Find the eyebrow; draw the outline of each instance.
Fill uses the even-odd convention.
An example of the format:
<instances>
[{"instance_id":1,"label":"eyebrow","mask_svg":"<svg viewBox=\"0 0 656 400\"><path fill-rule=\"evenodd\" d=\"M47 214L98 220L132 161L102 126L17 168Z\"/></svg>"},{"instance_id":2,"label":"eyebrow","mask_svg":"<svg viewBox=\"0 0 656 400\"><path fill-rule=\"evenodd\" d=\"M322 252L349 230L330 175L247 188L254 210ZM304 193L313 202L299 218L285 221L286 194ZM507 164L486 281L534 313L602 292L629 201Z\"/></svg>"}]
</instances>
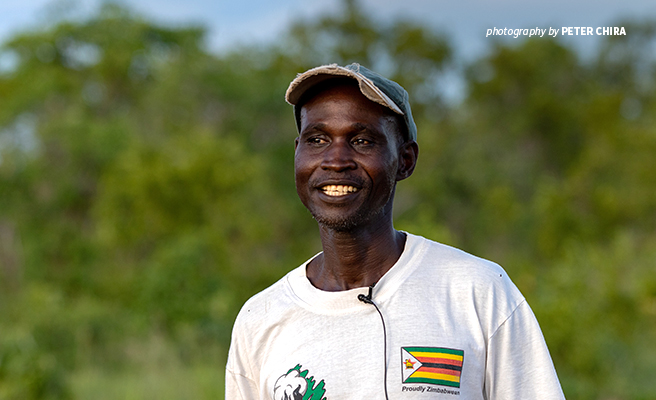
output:
<instances>
[{"instance_id":1,"label":"eyebrow","mask_svg":"<svg viewBox=\"0 0 656 400\"><path fill-rule=\"evenodd\" d=\"M351 125L351 130L355 132L370 131L374 131L369 124L365 124L360 122L356 122ZM327 125L322 122L318 122L305 128L301 133L301 136L304 132L315 131L324 131Z\"/></svg>"},{"instance_id":2,"label":"eyebrow","mask_svg":"<svg viewBox=\"0 0 656 400\"><path fill-rule=\"evenodd\" d=\"M325 129L326 125L325 123L319 122L306 127L301 133L301 135L306 132L311 131L315 131L317 130L322 131Z\"/></svg>"},{"instance_id":3,"label":"eyebrow","mask_svg":"<svg viewBox=\"0 0 656 400\"><path fill-rule=\"evenodd\" d=\"M351 125L353 131L372 131L372 130L368 124L364 124L359 122L357 122Z\"/></svg>"}]
</instances>

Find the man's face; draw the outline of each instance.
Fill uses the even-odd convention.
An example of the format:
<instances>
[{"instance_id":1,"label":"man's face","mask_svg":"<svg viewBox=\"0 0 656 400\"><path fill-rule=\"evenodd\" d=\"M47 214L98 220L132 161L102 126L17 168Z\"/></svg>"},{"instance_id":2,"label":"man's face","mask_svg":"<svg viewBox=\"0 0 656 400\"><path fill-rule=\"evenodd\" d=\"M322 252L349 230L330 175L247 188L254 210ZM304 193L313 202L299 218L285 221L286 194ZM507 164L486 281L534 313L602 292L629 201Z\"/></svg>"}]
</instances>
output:
<instances>
[{"instance_id":1,"label":"man's face","mask_svg":"<svg viewBox=\"0 0 656 400\"><path fill-rule=\"evenodd\" d=\"M295 164L295 176L297 192L301 200L321 226L339 230L351 230L366 223L375 223L378 218L391 214L393 195L396 181L404 177L399 178L399 151L400 141L394 120L382 107L363 96L357 87L344 85L328 89L318 94L301 108L300 136L296 139Z\"/></svg>"}]
</instances>

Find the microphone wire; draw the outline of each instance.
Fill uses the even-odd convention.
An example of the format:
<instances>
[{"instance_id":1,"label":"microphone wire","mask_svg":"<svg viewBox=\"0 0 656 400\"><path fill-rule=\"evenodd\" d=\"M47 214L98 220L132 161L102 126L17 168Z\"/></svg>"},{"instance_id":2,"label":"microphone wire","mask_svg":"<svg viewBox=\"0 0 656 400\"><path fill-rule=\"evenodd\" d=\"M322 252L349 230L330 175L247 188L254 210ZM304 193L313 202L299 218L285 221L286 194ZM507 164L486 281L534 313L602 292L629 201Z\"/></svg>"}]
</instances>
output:
<instances>
[{"instance_id":1,"label":"microphone wire","mask_svg":"<svg viewBox=\"0 0 656 400\"><path fill-rule=\"evenodd\" d=\"M372 298L372 293L375 283L369 287L368 295L359 294L357 299L365 303L373 305L378 313L381 319L383 329L384 345L384 385L385 399L389 400L387 386L387 342L385 321L382 313L377 305Z\"/></svg>"}]
</instances>

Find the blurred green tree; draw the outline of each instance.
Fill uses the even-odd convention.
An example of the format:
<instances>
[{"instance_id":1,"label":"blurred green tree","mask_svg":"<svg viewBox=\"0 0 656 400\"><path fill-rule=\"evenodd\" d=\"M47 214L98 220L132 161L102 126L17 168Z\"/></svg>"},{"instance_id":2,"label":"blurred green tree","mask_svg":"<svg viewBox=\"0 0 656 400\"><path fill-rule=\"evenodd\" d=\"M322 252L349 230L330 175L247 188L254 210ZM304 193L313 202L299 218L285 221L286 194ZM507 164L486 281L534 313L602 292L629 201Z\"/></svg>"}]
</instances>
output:
<instances>
[{"instance_id":1,"label":"blurred green tree","mask_svg":"<svg viewBox=\"0 0 656 400\"><path fill-rule=\"evenodd\" d=\"M296 134L291 109L282 98L292 76L318 64L359 62L397 80L410 91L422 149L415 176L401 183L395 206L397 227L449 243L502 263L529 300L542 326L569 399L651 398L656 391L649 373L655 366L656 302L655 259L656 197L656 153L654 23L624 24L631 35L607 38L597 56L585 61L561 42L545 39L523 41L514 47L496 43L487 55L463 69L467 92L462 104L449 105L443 101L439 82L457 65L446 37L409 20L376 21L354 0L345 0L339 13L296 22L276 44L250 47L217 56L206 52L202 27L165 28L109 3L88 20L58 21L45 30L20 34L0 47L0 56L13 61L0 70L0 332L0 397L36 399L93 398L138 398L154 393L160 398L179 398L183 393L200 398L216 398L232 321L242 302L320 249L315 223L296 198L293 179L293 140Z\"/></svg>"}]
</instances>

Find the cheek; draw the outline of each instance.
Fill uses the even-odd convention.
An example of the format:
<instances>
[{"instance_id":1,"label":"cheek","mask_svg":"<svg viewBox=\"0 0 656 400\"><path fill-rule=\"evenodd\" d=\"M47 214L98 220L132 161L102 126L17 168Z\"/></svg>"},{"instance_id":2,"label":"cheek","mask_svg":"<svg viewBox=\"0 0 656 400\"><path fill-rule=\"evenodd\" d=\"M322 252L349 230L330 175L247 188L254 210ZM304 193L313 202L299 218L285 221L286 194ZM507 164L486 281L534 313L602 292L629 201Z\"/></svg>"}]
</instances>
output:
<instances>
[{"instance_id":1,"label":"cheek","mask_svg":"<svg viewBox=\"0 0 656 400\"><path fill-rule=\"evenodd\" d=\"M315 154L311 152L306 148L303 148L299 146L296 150L294 156L294 170L298 180L300 177L304 177L307 179L312 173L312 172L318 168L319 161L319 157Z\"/></svg>"},{"instance_id":2,"label":"cheek","mask_svg":"<svg viewBox=\"0 0 656 400\"><path fill-rule=\"evenodd\" d=\"M297 195L303 204L307 204L305 200L307 196L307 179L298 168L295 164L295 173L294 180Z\"/></svg>"},{"instance_id":3,"label":"cheek","mask_svg":"<svg viewBox=\"0 0 656 400\"><path fill-rule=\"evenodd\" d=\"M308 185L312 171L312 166L308 164L306 157L302 157L302 155L297 153L294 160L294 176L297 193L302 199L305 193L309 190Z\"/></svg>"},{"instance_id":4,"label":"cheek","mask_svg":"<svg viewBox=\"0 0 656 400\"><path fill-rule=\"evenodd\" d=\"M299 178L301 176L306 168L305 164L303 161L302 156L301 158L297 151L295 155L294 160L294 171L296 179L297 181Z\"/></svg>"},{"instance_id":5,"label":"cheek","mask_svg":"<svg viewBox=\"0 0 656 400\"><path fill-rule=\"evenodd\" d=\"M295 165L294 174L295 183L297 191L300 196L300 190L303 186L303 182L308 180L303 175L303 174L301 170L300 171L297 165Z\"/></svg>"},{"instance_id":6,"label":"cheek","mask_svg":"<svg viewBox=\"0 0 656 400\"><path fill-rule=\"evenodd\" d=\"M398 171L399 163L397 157L394 157L395 153L390 153L381 159L386 160L386 162L380 164L381 173L386 181L392 183L396 182L396 178Z\"/></svg>"}]
</instances>

